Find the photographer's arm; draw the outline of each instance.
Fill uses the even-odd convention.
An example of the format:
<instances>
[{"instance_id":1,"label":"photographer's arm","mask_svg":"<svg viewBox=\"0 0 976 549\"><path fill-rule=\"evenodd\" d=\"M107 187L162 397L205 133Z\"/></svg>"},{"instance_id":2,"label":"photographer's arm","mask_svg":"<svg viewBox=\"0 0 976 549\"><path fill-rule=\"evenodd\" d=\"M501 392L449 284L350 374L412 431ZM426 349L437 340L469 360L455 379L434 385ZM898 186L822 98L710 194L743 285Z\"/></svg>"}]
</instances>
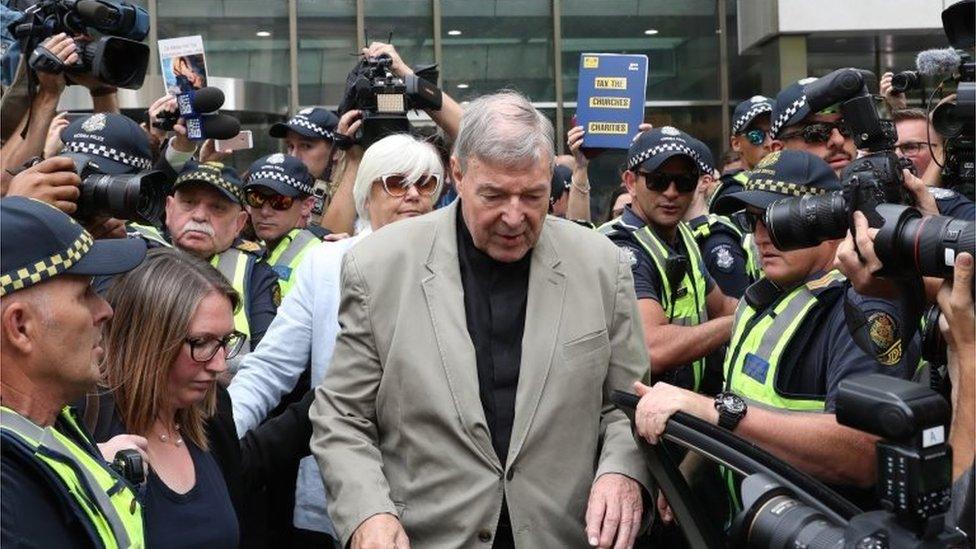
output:
<instances>
[{"instance_id":1,"label":"photographer's arm","mask_svg":"<svg viewBox=\"0 0 976 549\"><path fill-rule=\"evenodd\" d=\"M825 482L866 487L873 485L876 467L874 445L877 438L872 435L838 424L834 414L782 411L763 408L756 404L751 404L746 414L733 432L739 436L759 445L769 452ZM635 389L641 397L635 418L638 433L653 445L664 431L668 418L679 410L718 425L718 415L712 398L660 382L651 387L635 382Z\"/></svg>"},{"instance_id":2,"label":"photographer's arm","mask_svg":"<svg viewBox=\"0 0 976 549\"><path fill-rule=\"evenodd\" d=\"M953 479L957 479L973 464L976 447L976 411L973 406L976 401L976 343L974 307L972 296L973 274L973 258L968 254L960 254L955 260L953 281L945 281L938 294L938 302L943 314L940 324L949 350L949 373L952 384L952 408L953 412L949 442L953 450Z\"/></svg>"},{"instance_id":3,"label":"photographer's arm","mask_svg":"<svg viewBox=\"0 0 976 549\"><path fill-rule=\"evenodd\" d=\"M328 206L320 221L320 225L334 234L354 234L357 215L353 193L354 186L358 168L364 152L362 146L354 144L344 152L341 164L342 168L338 176L341 181L330 199ZM351 110L343 114L337 125L336 132L347 137L354 136L362 124L361 111Z\"/></svg>"}]
</instances>

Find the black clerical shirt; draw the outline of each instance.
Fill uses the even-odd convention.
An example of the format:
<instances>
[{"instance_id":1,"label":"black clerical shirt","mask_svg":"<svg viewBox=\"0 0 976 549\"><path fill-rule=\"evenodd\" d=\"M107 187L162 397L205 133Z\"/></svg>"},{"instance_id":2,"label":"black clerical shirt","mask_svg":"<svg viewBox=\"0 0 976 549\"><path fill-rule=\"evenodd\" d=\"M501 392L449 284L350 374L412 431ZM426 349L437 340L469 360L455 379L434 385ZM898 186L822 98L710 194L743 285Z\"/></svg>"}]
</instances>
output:
<instances>
[{"instance_id":1,"label":"black clerical shirt","mask_svg":"<svg viewBox=\"0 0 976 549\"><path fill-rule=\"evenodd\" d=\"M516 392L519 377L523 335L525 322L531 250L520 260L510 263L499 262L476 248L458 206L457 227L458 251L467 327L475 350L480 396L495 452L503 466L506 462L510 441L514 416Z\"/></svg>"}]
</instances>

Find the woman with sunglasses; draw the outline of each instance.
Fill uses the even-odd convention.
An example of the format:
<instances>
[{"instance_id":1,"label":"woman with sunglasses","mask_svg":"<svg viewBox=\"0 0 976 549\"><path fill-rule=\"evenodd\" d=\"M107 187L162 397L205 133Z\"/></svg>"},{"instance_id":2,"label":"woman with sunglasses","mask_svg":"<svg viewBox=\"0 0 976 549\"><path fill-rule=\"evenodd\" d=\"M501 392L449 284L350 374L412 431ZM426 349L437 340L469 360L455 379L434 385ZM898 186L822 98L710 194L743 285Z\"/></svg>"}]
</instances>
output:
<instances>
[{"instance_id":1,"label":"woman with sunglasses","mask_svg":"<svg viewBox=\"0 0 976 549\"><path fill-rule=\"evenodd\" d=\"M405 219L430 212L440 193L444 172L438 153L432 145L406 134L386 136L372 145L363 154L353 188L353 198L363 229L356 236L318 246L309 253L293 275L295 286L279 307L277 317L260 345L245 357L229 388L238 433L243 436L260 424L296 384L311 362L311 387L320 383L331 360L338 324L340 270L344 253L372 232ZM317 463L310 457L301 461L295 494L294 531L290 547L329 547L337 537L326 514L324 489ZM396 240L396 227L375 237Z\"/></svg>"}]
</instances>

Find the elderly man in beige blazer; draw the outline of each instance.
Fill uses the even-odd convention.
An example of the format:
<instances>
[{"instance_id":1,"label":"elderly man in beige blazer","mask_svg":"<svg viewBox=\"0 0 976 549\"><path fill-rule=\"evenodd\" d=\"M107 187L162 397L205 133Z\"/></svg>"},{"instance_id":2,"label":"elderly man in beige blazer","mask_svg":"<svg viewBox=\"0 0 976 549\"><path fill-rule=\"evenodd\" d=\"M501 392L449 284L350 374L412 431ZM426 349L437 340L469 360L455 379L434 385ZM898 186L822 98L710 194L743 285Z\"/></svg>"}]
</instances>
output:
<instances>
[{"instance_id":1,"label":"elderly man in beige blazer","mask_svg":"<svg viewBox=\"0 0 976 549\"><path fill-rule=\"evenodd\" d=\"M313 428L311 448L320 465L328 496L328 511L344 544L356 548L503 548L630 547L639 529L649 478L625 415L614 409L608 398L613 389L627 390L648 371L649 360L643 339L628 260L606 237L567 221L546 216L553 159L553 131L550 123L521 94L502 92L472 101L464 114L450 167L461 199L448 207L377 231L348 252L343 262L339 333L333 358L310 412ZM478 306L495 324L473 321L466 277L478 276L461 256L483 253L479 264L497 267L524 265L521 308L501 307L494 297ZM477 345L491 343L497 368L514 365L516 375L507 402L500 383L486 393L483 376L492 363ZM513 360L497 354L511 325L498 324L502 317L524 322ZM506 417L506 401L514 412Z\"/></svg>"}]
</instances>

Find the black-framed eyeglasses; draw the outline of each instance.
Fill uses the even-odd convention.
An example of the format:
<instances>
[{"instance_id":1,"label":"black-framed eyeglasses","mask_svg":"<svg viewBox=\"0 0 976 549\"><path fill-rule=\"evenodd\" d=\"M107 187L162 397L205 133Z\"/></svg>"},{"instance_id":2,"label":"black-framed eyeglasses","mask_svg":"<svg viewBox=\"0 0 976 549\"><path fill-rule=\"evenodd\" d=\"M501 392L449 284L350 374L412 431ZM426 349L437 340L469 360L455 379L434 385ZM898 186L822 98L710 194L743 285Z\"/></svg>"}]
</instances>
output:
<instances>
[{"instance_id":1,"label":"black-framed eyeglasses","mask_svg":"<svg viewBox=\"0 0 976 549\"><path fill-rule=\"evenodd\" d=\"M220 349L224 349L226 359L231 359L237 356L241 350L248 336L244 334L236 330L220 338L214 338L209 336L203 337L188 337L183 341L190 346L191 357L195 362L202 363L206 363L212 360Z\"/></svg>"},{"instance_id":2,"label":"black-framed eyeglasses","mask_svg":"<svg viewBox=\"0 0 976 549\"><path fill-rule=\"evenodd\" d=\"M851 137L851 133L844 123L840 122L815 122L793 131L784 133L780 135L780 140L784 140L794 138L802 138L807 144L822 144L828 142L834 128L845 138Z\"/></svg>"},{"instance_id":3,"label":"black-framed eyeglasses","mask_svg":"<svg viewBox=\"0 0 976 549\"><path fill-rule=\"evenodd\" d=\"M766 140L767 132L761 129L755 128L744 132L744 134L749 143L755 146L759 146L763 144Z\"/></svg>"},{"instance_id":4,"label":"black-framed eyeglasses","mask_svg":"<svg viewBox=\"0 0 976 549\"><path fill-rule=\"evenodd\" d=\"M697 186L698 181L697 177L685 174L672 174L660 172L651 173L638 170L637 174L643 176L645 180L645 184L648 189L655 192L665 192L670 186L673 181L678 192L682 194L693 192Z\"/></svg>"},{"instance_id":5,"label":"black-framed eyeglasses","mask_svg":"<svg viewBox=\"0 0 976 549\"><path fill-rule=\"evenodd\" d=\"M405 175L401 174L388 174L380 177L379 180L382 184L385 192L390 196L399 198L405 196L408 192L411 184L415 187L418 193L424 196L431 196L437 188L439 177L435 174L423 175L415 181L409 181Z\"/></svg>"}]
</instances>

